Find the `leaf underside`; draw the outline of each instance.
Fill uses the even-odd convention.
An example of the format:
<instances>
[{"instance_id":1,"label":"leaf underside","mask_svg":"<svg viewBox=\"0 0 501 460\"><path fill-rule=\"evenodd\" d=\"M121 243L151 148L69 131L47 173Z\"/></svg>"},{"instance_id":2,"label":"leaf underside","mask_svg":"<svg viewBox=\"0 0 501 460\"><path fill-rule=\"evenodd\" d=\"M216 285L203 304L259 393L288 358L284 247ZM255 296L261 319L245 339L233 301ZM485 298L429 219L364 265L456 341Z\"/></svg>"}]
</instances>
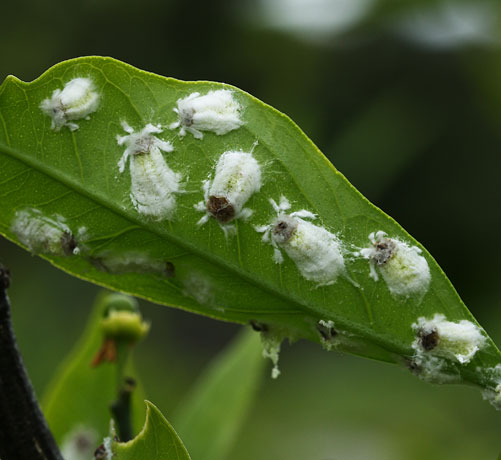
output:
<instances>
[{"instance_id":1,"label":"leaf underside","mask_svg":"<svg viewBox=\"0 0 501 460\"><path fill-rule=\"evenodd\" d=\"M289 118L237 88L214 82L184 82L147 73L110 58L86 57L60 63L29 84L9 76L0 88L0 233L22 246L12 227L16 212L31 207L48 216L61 216L74 232L85 226L85 251L70 257L39 254L58 267L76 276L110 288L222 320L244 323L256 321L293 339L304 338L322 343L322 337L317 328L318 320L331 321L346 339L339 342L337 349L384 361L401 363L412 358L415 335L412 325L419 318L441 313L450 321L475 321L440 268L426 250L389 217L366 200L332 165ZM369 245L368 234L380 230L395 238L422 249L431 273L431 282L424 296L394 296L382 278L377 282L369 276L369 262L363 258L346 255L346 272L331 285L320 286L302 276L294 262L287 256L282 264L273 263L273 247L265 242L253 226L267 224L274 215L268 199L278 200L282 194L291 202L293 211L305 209L319 216L314 222L337 235L345 248L363 248ZM177 208L173 220L154 221L139 214L130 200L130 171L120 174L117 165L125 149L117 144L116 135L123 135L122 120L139 132L147 123L160 124L166 129L159 137L172 143L175 151L163 154L170 168L184 176L185 190L176 196ZM255 212L249 221L235 220L236 235L227 237L213 218L202 226L196 225L202 215L193 206L203 199L202 183L211 174L220 155L228 150L249 152L257 139L253 154L262 167L263 185L245 204ZM243 126L224 135L205 132L202 141L189 133L184 137L166 127L177 120L176 101L195 92L203 94L216 89L229 89L242 108ZM76 76L90 78L101 95L100 108L86 120L78 120L79 129L71 131L65 126L59 131L51 130L51 119L40 110L39 103ZM130 254L141 252L169 262L173 270L169 277L146 271L110 273L95 263L104 254ZM496 382L476 369L492 368L501 362L497 347L489 340L468 364L450 363L450 368L462 380L493 388Z\"/></svg>"},{"instance_id":2,"label":"leaf underside","mask_svg":"<svg viewBox=\"0 0 501 460\"><path fill-rule=\"evenodd\" d=\"M143 429L136 438L126 443L114 442L112 447L113 453L113 458L117 460L149 460L153 459L164 460L190 460L190 457L183 444L174 430L161 413L151 402L145 401L147 409L146 412L146 421Z\"/></svg>"}]
</instances>

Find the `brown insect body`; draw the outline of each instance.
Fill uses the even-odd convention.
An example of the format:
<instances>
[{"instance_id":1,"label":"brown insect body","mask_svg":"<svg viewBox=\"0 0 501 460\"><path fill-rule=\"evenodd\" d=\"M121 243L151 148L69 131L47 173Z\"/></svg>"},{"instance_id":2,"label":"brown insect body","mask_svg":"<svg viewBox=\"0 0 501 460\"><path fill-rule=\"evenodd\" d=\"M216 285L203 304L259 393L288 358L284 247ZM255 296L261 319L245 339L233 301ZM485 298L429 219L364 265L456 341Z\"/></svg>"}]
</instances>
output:
<instances>
[{"instance_id":1,"label":"brown insect body","mask_svg":"<svg viewBox=\"0 0 501 460\"><path fill-rule=\"evenodd\" d=\"M438 345L440 341L440 337L437 331L433 330L430 332L425 333L424 331L420 331L419 335L420 339L420 343L423 349L427 351L430 351L434 349Z\"/></svg>"},{"instance_id":2,"label":"brown insect body","mask_svg":"<svg viewBox=\"0 0 501 460\"><path fill-rule=\"evenodd\" d=\"M235 210L233 206L226 197L216 196L210 195L206 206L208 211L219 223L224 224L228 223L235 218Z\"/></svg>"}]
</instances>

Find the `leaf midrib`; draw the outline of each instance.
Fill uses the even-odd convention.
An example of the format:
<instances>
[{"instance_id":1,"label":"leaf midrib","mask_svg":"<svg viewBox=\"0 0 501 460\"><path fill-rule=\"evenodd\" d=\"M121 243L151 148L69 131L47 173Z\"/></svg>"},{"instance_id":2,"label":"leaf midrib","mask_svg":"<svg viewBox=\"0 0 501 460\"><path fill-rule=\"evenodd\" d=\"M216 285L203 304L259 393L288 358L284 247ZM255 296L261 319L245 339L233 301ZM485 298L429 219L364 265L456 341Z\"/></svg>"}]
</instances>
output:
<instances>
[{"instance_id":1,"label":"leaf midrib","mask_svg":"<svg viewBox=\"0 0 501 460\"><path fill-rule=\"evenodd\" d=\"M55 171L35 158L6 145L0 140L0 152L10 156L56 181L68 188L132 223L143 228L165 240L171 241L183 248L208 261L237 274L247 281L266 292L299 306L302 311L307 315L319 318L319 313L301 301L296 297L281 291L251 276L237 266L231 265L211 253L207 252L172 234L164 232L127 213L126 210L106 200L96 192L84 187L59 171ZM365 329L360 329L353 323L348 323L331 310L330 314L334 320L347 329L352 331L363 337L369 338L377 343L386 350L401 354L410 351L398 343L390 340L387 336L383 338L376 334L371 334Z\"/></svg>"},{"instance_id":2,"label":"leaf midrib","mask_svg":"<svg viewBox=\"0 0 501 460\"><path fill-rule=\"evenodd\" d=\"M70 189L84 196L88 199L105 208L134 224L164 239L166 239L204 259L216 264L223 268L237 273L248 281L261 288L288 301L292 301L305 309L306 311L315 313L308 306L299 301L293 296L289 296L254 278L244 271L222 260L218 257L207 252L172 234L163 232L159 229L153 227L141 220L135 218L129 214L122 208L102 198L98 193L94 193L77 182L72 181L70 178L58 171L57 173L36 159L24 154L13 148L7 146L0 140L0 152L8 155L24 163L28 166L40 172Z\"/></svg>"}]
</instances>

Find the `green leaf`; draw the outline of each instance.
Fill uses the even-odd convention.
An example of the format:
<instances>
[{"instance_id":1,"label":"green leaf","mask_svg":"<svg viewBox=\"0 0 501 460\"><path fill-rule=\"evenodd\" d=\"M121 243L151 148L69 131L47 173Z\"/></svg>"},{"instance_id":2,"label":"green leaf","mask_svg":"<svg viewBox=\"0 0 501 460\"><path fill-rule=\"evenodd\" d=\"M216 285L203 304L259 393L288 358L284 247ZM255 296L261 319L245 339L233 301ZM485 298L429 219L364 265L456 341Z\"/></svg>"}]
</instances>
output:
<instances>
[{"instance_id":1,"label":"green leaf","mask_svg":"<svg viewBox=\"0 0 501 460\"><path fill-rule=\"evenodd\" d=\"M282 337L304 338L345 351L388 362L409 364L413 370L429 380L473 382L493 392L501 379L495 366L501 363L501 354L489 337L470 361L462 364L449 351L450 339L425 356L433 359L422 367L412 345L419 338L413 325L421 318L431 319L437 313L456 323L463 320L477 324L432 256L396 223L357 192L289 118L237 88L213 82L184 82L151 74L109 58L85 57L60 63L29 84L9 76L0 88L0 233L35 252L69 273L110 288L219 319L243 323L256 321L267 328L268 343L278 343ZM175 198L178 207L162 220L147 218L131 200L131 178L129 167L121 174L118 165L126 147L117 143L117 136L124 136L123 120L138 133L149 123L164 127L157 139L171 142L175 151L157 155L174 172L183 175L184 192L179 193L177 179L156 189L162 207ZM203 199L202 183L214 172L214 166L224 151L250 151L257 139L252 155L262 167L263 187L244 204L255 211L249 220L235 219L236 235L227 237L215 218L197 226L202 214L193 207ZM254 227L269 224L276 215L269 200L278 201L283 194L292 204L291 211L306 210L317 215L308 228L309 244L317 244L321 227L338 236L344 251L345 270L332 284L322 283L307 274L307 257L313 257L313 272L334 252L322 239L314 255L296 234L296 254L291 249L281 264L274 263L274 250ZM424 290L406 295L393 294L383 278L376 282L370 275L370 263L357 252L362 248L374 249L367 237L378 230L421 251L432 278ZM178 99L218 89L229 89L241 108L242 126L222 136L206 131L202 140L168 129L178 118L174 110ZM92 80L100 101L96 111L91 98L86 96L72 107L84 118L76 120L58 130L51 129L51 118L39 106L73 79L82 77ZM150 143L144 142L132 153L148 152L137 156L136 171L148 188L157 177L143 171L154 161ZM397 277L406 273L406 263L396 256L389 265ZM61 236L60 241L32 241L25 233ZM152 171L165 177L166 170L156 164ZM69 255L76 243L81 253ZM401 289L411 285L401 279Z\"/></svg>"},{"instance_id":2,"label":"green leaf","mask_svg":"<svg viewBox=\"0 0 501 460\"><path fill-rule=\"evenodd\" d=\"M42 407L52 432L59 444L63 444L64 440L85 432L94 433L93 437L98 441L108 434L111 417L109 405L117 399L117 366L113 363L103 363L96 367L91 367L91 363L102 345L103 339L99 324L103 316L104 311L108 306L110 297L117 295L104 292L99 295L82 336L56 372L42 400ZM133 426L137 433L141 428L144 415L143 394L142 389L139 384L132 394L132 414ZM127 375L135 376L130 361L127 367Z\"/></svg>"},{"instance_id":3,"label":"green leaf","mask_svg":"<svg viewBox=\"0 0 501 460\"><path fill-rule=\"evenodd\" d=\"M258 336L250 331L243 331L235 340L210 366L199 379L190 394L187 400L182 403L173 419L175 427L189 450L193 458L208 460L225 460L235 441L241 426L257 392L257 388L263 374L264 362L260 341Z\"/></svg>"},{"instance_id":4,"label":"green leaf","mask_svg":"<svg viewBox=\"0 0 501 460\"><path fill-rule=\"evenodd\" d=\"M120 460L190 460L190 456L175 431L157 408L150 401L145 401L146 405L146 421L142 431L132 440L126 443L122 443L114 442L112 449L114 454L113 459Z\"/></svg>"}]
</instances>

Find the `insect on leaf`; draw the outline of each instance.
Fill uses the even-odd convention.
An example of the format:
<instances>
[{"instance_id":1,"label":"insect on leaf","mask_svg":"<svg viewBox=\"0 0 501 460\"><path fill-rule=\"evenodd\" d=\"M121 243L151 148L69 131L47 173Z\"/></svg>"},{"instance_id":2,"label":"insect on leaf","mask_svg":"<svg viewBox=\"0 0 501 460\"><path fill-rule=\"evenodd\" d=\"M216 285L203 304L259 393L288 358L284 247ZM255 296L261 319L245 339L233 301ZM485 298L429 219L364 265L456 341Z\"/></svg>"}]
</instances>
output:
<instances>
[{"instance_id":1,"label":"insect on leaf","mask_svg":"<svg viewBox=\"0 0 501 460\"><path fill-rule=\"evenodd\" d=\"M110 58L88 57L62 62L29 84L9 76L0 88L0 233L68 272L92 282L141 297L222 320L254 324L263 334L266 353L277 363L280 340L305 338L338 350L408 366L414 373L430 381L476 383L495 405L500 405L501 353L471 315L431 255L391 218L367 201L321 153L300 129L286 116L237 88L214 82L184 82L147 73Z\"/></svg>"}]
</instances>

